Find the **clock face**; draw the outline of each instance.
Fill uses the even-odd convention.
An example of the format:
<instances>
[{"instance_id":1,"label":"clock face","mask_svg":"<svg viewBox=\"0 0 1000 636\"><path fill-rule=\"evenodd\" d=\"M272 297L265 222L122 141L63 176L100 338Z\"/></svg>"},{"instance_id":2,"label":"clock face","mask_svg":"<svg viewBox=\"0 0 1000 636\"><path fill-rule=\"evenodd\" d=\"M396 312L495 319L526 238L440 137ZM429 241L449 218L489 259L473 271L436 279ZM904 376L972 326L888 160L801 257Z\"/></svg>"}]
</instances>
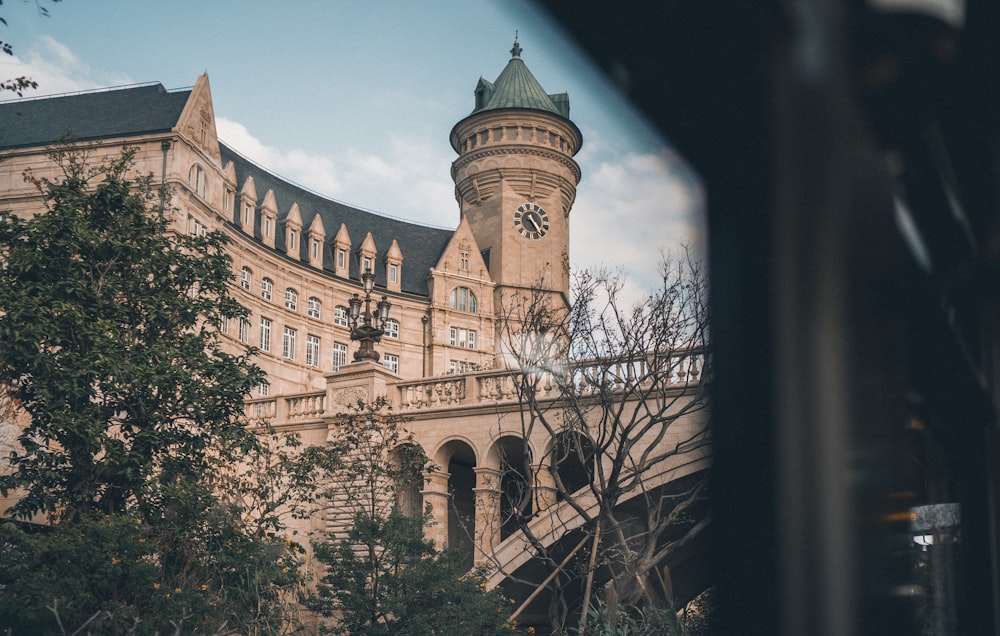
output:
<instances>
[{"instance_id":1,"label":"clock face","mask_svg":"<svg viewBox=\"0 0 1000 636\"><path fill-rule=\"evenodd\" d=\"M529 239L538 239L544 236L547 232L549 228L549 220L546 212L539 205L532 203L524 203L518 207L513 216L514 226L521 235Z\"/></svg>"}]
</instances>

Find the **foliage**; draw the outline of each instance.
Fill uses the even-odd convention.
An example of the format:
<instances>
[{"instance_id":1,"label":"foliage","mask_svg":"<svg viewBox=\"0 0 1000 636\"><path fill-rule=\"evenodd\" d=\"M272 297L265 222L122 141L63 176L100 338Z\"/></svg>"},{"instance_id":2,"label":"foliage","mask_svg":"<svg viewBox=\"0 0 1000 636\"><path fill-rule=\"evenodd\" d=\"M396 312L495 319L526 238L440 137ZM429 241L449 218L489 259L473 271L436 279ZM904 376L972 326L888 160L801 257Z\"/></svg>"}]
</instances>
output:
<instances>
[{"instance_id":1,"label":"foliage","mask_svg":"<svg viewBox=\"0 0 1000 636\"><path fill-rule=\"evenodd\" d=\"M461 557L456 553L435 551L433 544L422 537L423 519L406 517L394 508L386 518L370 519L359 512L346 540L315 543L316 558L328 566L316 596L310 605L327 616L338 615L340 620L330 633L358 636L404 635L425 636L451 631L464 634L490 635L512 633L515 629L505 621L510 605L499 590L487 590L485 586L486 571L464 572Z\"/></svg>"},{"instance_id":2,"label":"foliage","mask_svg":"<svg viewBox=\"0 0 1000 636\"><path fill-rule=\"evenodd\" d=\"M71 628L86 624L91 633L114 634L163 634L182 624L182 633L214 633L225 628L247 633L277 633L295 617L288 615L290 603L282 591L296 585L298 558L280 538L261 540L247 534L231 514L208 514L199 523L157 528L141 525L134 515L91 517L57 524L43 531L27 532L9 521L0 526L0 628L16 628L15 633L55 633L60 626Z\"/></svg>"},{"instance_id":3,"label":"foliage","mask_svg":"<svg viewBox=\"0 0 1000 636\"><path fill-rule=\"evenodd\" d=\"M12 457L13 473L0 481L3 492L21 487L23 495L12 512L25 518L39 511L71 518L96 512L119 514L136 505L149 519L160 515L171 486L205 473L216 463L234 460L255 446L258 440L242 425L243 396L263 380L263 372L250 361L251 350L237 356L223 352L216 329L222 321L246 314L230 295L231 263L223 248L227 239L218 232L199 237L168 233L168 220L148 209L156 197L149 178L129 178L134 149L93 169L84 154L63 148L52 157L63 168L62 180L34 179L47 200L47 211L26 220L9 214L0 216L0 238L5 264L0 273L0 379L32 419L20 438L24 451Z\"/></svg>"},{"instance_id":4,"label":"foliage","mask_svg":"<svg viewBox=\"0 0 1000 636\"><path fill-rule=\"evenodd\" d=\"M630 611L616 611L609 609L603 602L599 601L592 606L585 623L571 631L576 634L594 636L686 636L687 632L678 620L674 611L668 607L636 608Z\"/></svg>"},{"instance_id":5,"label":"foliage","mask_svg":"<svg viewBox=\"0 0 1000 636\"><path fill-rule=\"evenodd\" d=\"M244 396L264 379L247 349L237 356L223 352L216 330L223 320L246 314L228 292L233 270L221 232L199 237L173 234L148 178L130 177L134 149L93 169L83 153L63 147L52 155L64 172L59 180L35 179L47 202L47 210L29 219L0 215L0 247L5 261L0 276L0 382L30 418L10 459L11 472L0 477L0 488L21 498L11 511L24 518L47 513L51 526L28 533L10 521L4 525L0 553L0 630L16 627L20 633L55 633L84 624L95 633L210 633L229 628L247 634L281 632L295 622L293 603L299 582L300 547L284 539L276 509L250 504L270 496L280 462L259 461L271 452L241 421Z\"/></svg>"},{"instance_id":6,"label":"foliage","mask_svg":"<svg viewBox=\"0 0 1000 636\"><path fill-rule=\"evenodd\" d=\"M296 472L303 481L320 474L327 487L316 490L312 502L350 511L347 534L326 533L313 542L316 559L326 567L315 594L306 601L311 609L337 619L335 625L326 628L332 633L356 636L400 634L419 636L452 632L489 635L513 632L513 627L504 621L510 606L498 590L485 590L485 572L464 573L458 554L439 552L423 536L423 527L427 521L417 506L404 514L398 503L419 484L428 461L421 448L409 442L402 418L393 414L382 398L369 403L359 402L339 422L336 434L327 446L306 448Z\"/></svg>"}]
</instances>

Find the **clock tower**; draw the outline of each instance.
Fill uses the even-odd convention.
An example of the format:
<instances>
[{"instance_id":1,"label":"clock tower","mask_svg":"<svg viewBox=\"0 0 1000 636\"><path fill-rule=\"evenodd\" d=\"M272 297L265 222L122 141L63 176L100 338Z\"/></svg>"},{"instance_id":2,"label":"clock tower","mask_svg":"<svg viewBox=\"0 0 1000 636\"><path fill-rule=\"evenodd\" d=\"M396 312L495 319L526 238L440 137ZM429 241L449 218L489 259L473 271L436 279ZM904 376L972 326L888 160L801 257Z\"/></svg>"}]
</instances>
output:
<instances>
[{"instance_id":1,"label":"clock tower","mask_svg":"<svg viewBox=\"0 0 1000 636\"><path fill-rule=\"evenodd\" d=\"M569 273L569 218L581 172L573 157L583 143L580 131L569 118L569 102L567 94L547 94L521 59L521 50L516 37L508 64L493 83L480 78L475 90L475 107L471 114L456 124L450 133L451 145L459 155L451 167L461 214L468 221L496 287L495 307L499 313L515 297L540 289L568 303Z\"/></svg>"}]
</instances>

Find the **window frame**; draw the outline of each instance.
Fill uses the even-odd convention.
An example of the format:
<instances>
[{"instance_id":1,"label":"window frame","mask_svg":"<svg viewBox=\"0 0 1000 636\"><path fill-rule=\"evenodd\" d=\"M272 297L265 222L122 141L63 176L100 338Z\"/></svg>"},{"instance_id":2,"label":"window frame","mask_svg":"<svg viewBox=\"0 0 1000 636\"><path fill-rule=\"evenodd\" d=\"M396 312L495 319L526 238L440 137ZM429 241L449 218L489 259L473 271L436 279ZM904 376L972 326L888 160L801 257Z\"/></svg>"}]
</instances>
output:
<instances>
[{"instance_id":1,"label":"window frame","mask_svg":"<svg viewBox=\"0 0 1000 636\"><path fill-rule=\"evenodd\" d=\"M382 359L382 365L392 371L393 373L398 375L399 371L399 356L394 354L383 354Z\"/></svg>"},{"instance_id":2,"label":"window frame","mask_svg":"<svg viewBox=\"0 0 1000 636\"><path fill-rule=\"evenodd\" d=\"M298 296L297 291L293 288L290 287L285 289L285 296L284 305L286 309L293 311L297 311L297 304Z\"/></svg>"},{"instance_id":3,"label":"window frame","mask_svg":"<svg viewBox=\"0 0 1000 636\"><path fill-rule=\"evenodd\" d=\"M296 346L297 330L287 326L284 326L282 336L282 356L284 359L293 360L295 359L295 350Z\"/></svg>"},{"instance_id":4,"label":"window frame","mask_svg":"<svg viewBox=\"0 0 1000 636\"><path fill-rule=\"evenodd\" d=\"M338 371L347 364L348 345L340 342L334 342L333 347L333 360L332 362L334 371Z\"/></svg>"},{"instance_id":5,"label":"window frame","mask_svg":"<svg viewBox=\"0 0 1000 636\"><path fill-rule=\"evenodd\" d=\"M350 315L349 309L346 307L337 305L334 309L334 313L333 324L336 326L349 327Z\"/></svg>"},{"instance_id":6,"label":"window frame","mask_svg":"<svg viewBox=\"0 0 1000 636\"><path fill-rule=\"evenodd\" d=\"M273 320L265 317L261 317L260 324L260 344L259 348L263 351L267 352L271 352L271 332L273 324Z\"/></svg>"},{"instance_id":7,"label":"window frame","mask_svg":"<svg viewBox=\"0 0 1000 636\"><path fill-rule=\"evenodd\" d=\"M307 313L308 317L319 320L321 320L322 314L322 303L316 296L310 296L307 301Z\"/></svg>"},{"instance_id":8,"label":"window frame","mask_svg":"<svg viewBox=\"0 0 1000 636\"><path fill-rule=\"evenodd\" d=\"M313 334L307 334L305 354L305 362L307 366L314 367L319 367L321 347L321 338Z\"/></svg>"}]
</instances>

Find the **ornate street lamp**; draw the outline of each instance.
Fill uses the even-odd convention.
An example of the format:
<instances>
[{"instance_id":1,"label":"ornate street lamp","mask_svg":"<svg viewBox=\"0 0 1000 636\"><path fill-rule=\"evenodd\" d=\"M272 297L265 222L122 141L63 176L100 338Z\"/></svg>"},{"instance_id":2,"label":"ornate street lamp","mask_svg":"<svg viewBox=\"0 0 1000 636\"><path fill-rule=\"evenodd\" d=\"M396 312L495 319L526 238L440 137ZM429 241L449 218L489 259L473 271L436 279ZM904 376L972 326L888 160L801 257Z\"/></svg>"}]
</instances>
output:
<instances>
[{"instance_id":1,"label":"ornate street lamp","mask_svg":"<svg viewBox=\"0 0 1000 636\"><path fill-rule=\"evenodd\" d=\"M356 292L349 301L350 317L351 339L360 342L360 347L354 354L354 360L358 362L364 360L379 361L380 355L374 348L374 343L379 342L384 332L384 327L387 321L391 304L384 295L373 311L371 293L374 287L374 274L367 267L361 277L364 291L364 297L363 301ZM362 302L365 306L362 313Z\"/></svg>"}]
</instances>

